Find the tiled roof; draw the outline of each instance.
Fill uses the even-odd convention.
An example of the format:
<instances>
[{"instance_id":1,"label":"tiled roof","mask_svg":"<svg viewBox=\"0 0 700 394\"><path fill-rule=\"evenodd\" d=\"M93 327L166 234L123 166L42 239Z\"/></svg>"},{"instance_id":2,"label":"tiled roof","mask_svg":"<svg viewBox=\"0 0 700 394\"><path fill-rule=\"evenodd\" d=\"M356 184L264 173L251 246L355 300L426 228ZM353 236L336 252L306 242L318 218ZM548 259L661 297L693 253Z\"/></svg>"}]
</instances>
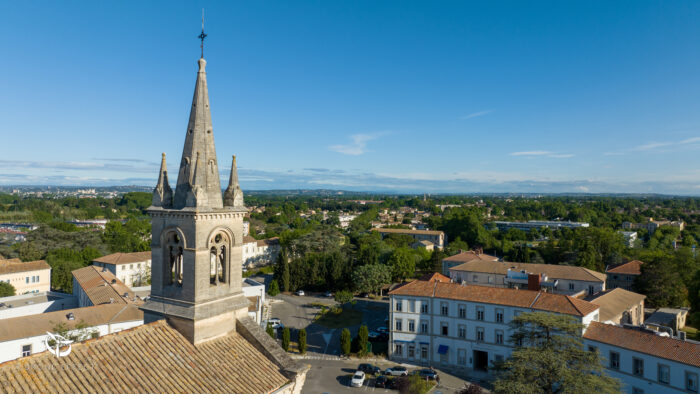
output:
<instances>
[{"instance_id":1,"label":"tiled roof","mask_svg":"<svg viewBox=\"0 0 700 394\"><path fill-rule=\"evenodd\" d=\"M606 269L606 273L622 274L633 275L641 275L641 266L644 262L637 260L633 260L628 262Z\"/></svg>"},{"instance_id":2,"label":"tiled roof","mask_svg":"<svg viewBox=\"0 0 700 394\"><path fill-rule=\"evenodd\" d=\"M121 264L125 264L143 262L151 260L151 254L150 250L145 252L123 253L116 253L100 257L92 261L98 262L117 265Z\"/></svg>"},{"instance_id":3,"label":"tiled roof","mask_svg":"<svg viewBox=\"0 0 700 394\"><path fill-rule=\"evenodd\" d=\"M43 260L34 261L28 262L22 262L18 259L10 259L6 260L0 260L0 275L5 274L43 270L52 268Z\"/></svg>"},{"instance_id":4,"label":"tiled roof","mask_svg":"<svg viewBox=\"0 0 700 394\"><path fill-rule=\"evenodd\" d=\"M477 261L497 261L498 259L497 257L486 254L474 252L475 251L466 251L443 259L443 261L456 262L467 262L476 260Z\"/></svg>"},{"instance_id":5,"label":"tiled roof","mask_svg":"<svg viewBox=\"0 0 700 394\"><path fill-rule=\"evenodd\" d=\"M257 239L256 239L253 237L248 235L243 237L243 243L257 243Z\"/></svg>"},{"instance_id":6,"label":"tiled roof","mask_svg":"<svg viewBox=\"0 0 700 394\"><path fill-rule=\"evenodd\" d=\"M289 382L276 365L239 334L233 333L194 346L164 321L160 321L73 345L70 356L58 358L48 352L41 353L0 364L0 391L17 392L112 392L133 393L156 392L188 392L271 393Z\"/></svg>"},{"instance_id":7,"label":"tiled roof","mask_svg":"<svg viewBox=\"0 0 700 394\"><path fill-rule=\"evenodd\" d=\"M72 271L73 276L91 301L95 305L114 303L119 303L123 304L133 302L134 298L134 294L131 289L112 274L111 271L94 266L88 266ZM124 297L125 293L128 296Z\"/></svg>"},{"instance_id":8,"label":"tiled roof","mask_svg":"<svg viewBox=\"0 0 700 394\"><path fill-rule=\"evenodd\" d=\"M621 348L630 350L698 367L700 367L700 344L656 335L652 333L596 322L591 322L586 331L583 337L586 339L603 343Z\"/></svg>"},{"instance_id":9,"label":"tiled roof","mask_svg":"<svg viewBox=\"0 0 700 394\"><path fill-rule=\"evenodd\" d=\"M447 282L451 282L450 278L437 272L433 273L428 273L419 278L419 280L424 281L433 281Z\"/></svg>"},{"instance_id":10,"label":"tiled roof","mask_svg":"<svg viewBox=\"0 0 700 394\"><path fill-rule=\"evenodd\" d=\"M598 306L586 301L580 300L570 296L533 291L473 285L466 285L455 283L448 283L437 281L430 282L421 280L416 280L390 292L389 295L400 295L430 297L455 300L459 300L533 309L577 316L585 316L597 310Z\"/></svg>"},{"instance_id":11,"label":"tiled roof","mask_svg":"<svg viewBox=\"0 0 700 394\"><path fill-rule=\"evenodd\" d=\"M530 273L540 274L544 274L550 279L560 279L575 280L597 282L605 282L606 275L583 267L562 265L507 262L477 260L473 260L449 269L452 271L463 271L506 275L509 268L510 269L519 271L524 270Z\"/></svg>"},{"instance_id":12,"label":"tiled roof","mask_svg":"<svg viewBox=\"0 0 700 394\"><path fill-rule=\"evenodd\" d=\"M387 228L378 228L374 229L380 233L408 234L413 235L439 235L444 234L442 231L426 230L399 229Z\"/></svg>"},{"instance_id":13,"label":"tiled roof","mask_svg":"<svg viewBox=\"0 0 700 394\"><path fill-rule=\"evenodd\" d=\"M610 320L614 320L625 312L641 302L645 301L646 296L619 288L616 288L605 292L596 294L586 298L586 300L596 305L600 306L600 316L599 321L604 322Z\"/></svg>"},{"instance_id":14,"label":"tiled roof","mask_svg":"<svg viewBox=\"0 0 700 394\"><path fill-rule=\"evenodd\" d=\"M5 319L0 319L0 342L43 335L47 332L53 332L55 326L59 323L65 323L71 329L77 324L83 322L92 327L109 323L116 323L139 320L143 321L143 313L135 304L105 304L95 306L57 311ZM70 321L67 317L69 313L73 313L74 319Z\"/></svg>"},{"instance_id":15,"label":"tiled roof","mask_svg":"<svg viewBox=\"0 0 700 394\"><path fill-rule=\"evenodd\" d=\"M261 240L257 240L257 246L261 247L264 246L276 245L279 244L279 237L274 237L270 238Z\"/></svg>"}]
</instances>

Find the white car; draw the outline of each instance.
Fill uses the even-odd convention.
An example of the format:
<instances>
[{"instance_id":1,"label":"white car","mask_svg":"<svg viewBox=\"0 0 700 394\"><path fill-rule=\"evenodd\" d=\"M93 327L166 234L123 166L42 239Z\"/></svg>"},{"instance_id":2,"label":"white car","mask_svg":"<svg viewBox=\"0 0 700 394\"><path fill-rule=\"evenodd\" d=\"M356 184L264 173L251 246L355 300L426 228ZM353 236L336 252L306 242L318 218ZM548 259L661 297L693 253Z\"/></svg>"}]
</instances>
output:
<instances>
[{"instance_id":1,"label":"white car","mask_svg":"<svg viewBox=\"0 0 700 394\"><path fill-rule=\"evenodd\" d=\"M268 322L272 327L274 329L278 328L281 324L281 320L278 318L272 318L268 320Z\"/></svg>"},{"instance_id":2,"label":"white car","mask_svg":"<svg viewBox=\"0 0 700 394\"><path fill-rule=\"evenodd\" d=\"M351 386L354 387L362 387L364 383L365 377L365 373L361 371L356 371L351 380Z\"/></svg>"},{"instance_id":3,"label":"white car","mask_svg":"<svg viewBox=\"0 0 700 394\"><path fill-rule=\"evenodd\" d=\"M304 296L305 294L303 290L298 290L296 293L297 296Z\"/></svg>"}]
</instances>

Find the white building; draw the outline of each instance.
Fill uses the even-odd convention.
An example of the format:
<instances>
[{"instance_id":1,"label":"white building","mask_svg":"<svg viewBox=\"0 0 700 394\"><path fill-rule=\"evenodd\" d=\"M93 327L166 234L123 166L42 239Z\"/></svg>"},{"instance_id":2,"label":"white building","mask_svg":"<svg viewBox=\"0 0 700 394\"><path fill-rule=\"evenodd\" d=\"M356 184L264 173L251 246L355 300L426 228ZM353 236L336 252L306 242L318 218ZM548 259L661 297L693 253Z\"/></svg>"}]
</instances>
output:
<instances>
[{"instance_id":1,"label":"white building","mask_svg":"<svg viewBox=\"0 0 700 394\"><path fill-rule=\"evenodd\" d=\"M498 257L486 254L479 251L464 251L452 256L450 256L442 260L442 274L448 276L450 275L450 268L458 266L468 262L475 261L497 261L500 259Z\"/></svg>"},{"instance_id":2,"label":"white building","mask_svg":"<svg viewBox=\"0 0 700 394\"><path fill-rule=\"evenodd\" d=\"M0 260L0 281L11 284L15 289L15 294L19 295L29 293L49 292L51 283L51 267L43 260L28 262L23 262L18 259L7 259L5 260Z\"/></svg>"},{"instance_id":3,"label":"white building","mask_svg":"<svg viewBox=\"0 0 700 394\"><path fill-rule=\"evenodd\" d=\"M343 228L348 228L350 224L357 216L356 214L342 214L338 216L338 218L340 223L340 227Z\"/></svg>"},{"instance_id":4,"label":"white building","mask_svg":"<svg viewBox=\"0 0 700 394\"><path fill-rule=\"evenodd\" d=\"M0 320L10 318L39 314L43 313L76 308L78 307L77 298L70 294L55 292L43 292L41 293L30 293L26 294L0 298Z\"/></svg>"},{"instance_id":5,"label":"white building","mask_svg":"<svg viewBox=\"0 0 700 394\"><path fill-rule=\"evenodd\" d=\"M585 325L599 319L599 307L589 302L568 296L543 292L451 283L448 277L435 273L429 280L416 280L390 292L390 321L389 356L392 360L439 367L461 373L467 373L474 370L487 372L493 363L509 357L513 346L507 342L511 334L509 322L520 313L535 311L543 311L571 315Z\"/></svg>"},{"instance_id":6,"label":"white building","mask_svg":"<svg viewBox=\"0 0 700 394\"><path fill-rule=\"evenodd\" d=\"M637 328L628 328L594 322L589 325L583 337L585 346L590 350L597 350L600 354L608 374L623 381L623 392L636 394L665 393L698 393L698 381L700 374L700 343L682 340Z\"/></svg>"},{"instance_id":7,"label":"white building","mask_svg":"<svg viewBox=\"0 0 700 394\"><path fill-rule=\"evenodd\" d=\"M0 320L0 363L46 351L45 340L48 332L56 333L56 329L59 324L64 324L69 332L78 324L84 324L90 328L85 329L89 337L98 337L142 325L143 321L143 312L135 305L113 304L66 310Z\"/></svg>"},{"instance_id":8,"label":"white building","mask_svg":"<svg viewBox=\"0 0 700 394\"><path fill-rule=\"evenodd\" d=\"M257 240L254 238L249 236L245 236L243 241L242 250L243 268L250 268L274 263L276 260L280 250L279 238L277 237L261 240Z\"/></svg>"},{"instance_id":9,"label":"white building","mask_svg":"<svg viewBox=\"0 0 700 394\"><path fill-rule=\"evenodd\" d=\"M250 302L248 314L253 320L259 324L261 324L264 307L266 299L265 294L265 288L264 284L255 281L249 278L244 278L242 285L242 290L244 295Z\"/></svg>"},{"instance_id":10,"label":"white building","mask_svg":"<svg viewBox=\"0 0 700 394\"><path fill-rule=\"evenodd\" d=\"M151 270L151 251L145 252L123 253L116 253L104 256L93 260L93 265L99 267L106 268L121 281L129 287L145 285L150 282Z\"/></svg>"}]
</instances>

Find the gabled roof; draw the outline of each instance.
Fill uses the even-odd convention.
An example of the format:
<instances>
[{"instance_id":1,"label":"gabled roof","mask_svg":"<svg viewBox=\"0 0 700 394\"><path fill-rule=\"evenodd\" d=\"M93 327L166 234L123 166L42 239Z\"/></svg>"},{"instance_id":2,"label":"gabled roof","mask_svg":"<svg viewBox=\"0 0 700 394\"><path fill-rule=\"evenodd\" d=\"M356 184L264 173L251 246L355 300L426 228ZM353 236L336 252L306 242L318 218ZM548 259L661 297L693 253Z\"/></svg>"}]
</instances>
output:
<instances>
[{"instance_id":1,"label":"gabled roof","mask_svg":"<svg viewBox=\"0 0 700 394\"><path fill-rule=\"evenodd\" d=\"M5 274L9 274L23 272L52 269L44 260L33 261L29 262L22 262L18 259L11 259L7 260L0 260L0 275Z\"/></svg>"},{"instance_id":2,"label":"gabled roof","mask_svg":"<svg viewBox=\"0 0 700 394\"><path fill-rule=\"evenodd\" d=\"M143 321L143 312L134 304L104 304L101 305L50 312L32 315L4 319L0 319L0 342L43 335L47 332L53 332L57 324L64 323L71 329L77 324L83 322L92 327L109 323L119 323L131 321ZM66 317L72 312L74 319L70 320Z\"/></svg>"},{"instance_id":3,"label":"gabled roof","mask_svg":"<svg viewBox=\"0 0 700 394\"><path fill-rule=\"evenodd\" d=\"M641 266L644 262L637 260L633 260L613 267L609 267L606 269L606 273L622 274L633 275L641 275Z\"/></svg>"},{"instance_id":4,"label":"gabled roof","mask_svg":"<svg viewBox=\"0 0 700 394\"><path fill-rule=\"evenodd\" d=\"M474 251L466 251L443 259L443 261L456 262L467 262L476 260L479 261L497 261L498 259L497 257L482 253L478 253Z\"/></svg>"},{"instance_id":5,"label":"gabled roof","mask_svg":"<svg viewBox=\"0 0 700 394\"><path fill-rule=\"evenodd\" d=\"M628 310L632 308L645 300L646 296L619 288L615 288L586 298L586 300L596 305L600 306L600 316L599 320L602 322L614 320Z\"/></svg>"},{"instance_id":6,"label":"gabled roof","mask_svg":"<svg viewBox=\"0 0 700 394\"><path fill-rule=\"evenodd\" d=\"M285 385L290 380L281 373L279 368L241 335L234 332L198 345L193 345L163 320L72 345L71 355L58 358L48 352L41 353L0 364L0 379L3 383L3 390L18 392L109 392L132 393L155 392L193 392L272 393Z\"/></svg>"},{"instance_id":7,"label":"gabled roof","mask_svg":"<svg viewBox=\"0 0 700 394\"><path fill-rule=\"evenodd\" d=\"M586 339L603 343L621 348L630 350L662 358L697 367L700 367L700 344L656 335L652 333L596 322L591 322L583 336Z\"/></svg>"},{"instance_id":8,"label":"gabled roof","mask_svg":"<svg viewBox=\"0 0 700 394\"><path fill-rule=\"evenodd\" d=\"M406 234L411 235L440 235L445 233L441 231L427 230L419 230L405 229L383 228L378 228L373 230L382 233Z\"/></svg>"},{"instance_id":9,"label":"gabled roof","mask_svg":"<svg viewBox=\"0 0 700 394\"><path fill-rule=\"evenodd\" d=\"M523 270L530 273L539 274L544 274L550 279L558 279L575 280L595 282L604 282L606 278L605 274L582 267L562 265L507 262L476 260L476 259L451 268L450 271L461 271L483 273L506 275L509 269L518 271Z\"/></svg>"},{"instance_id":10,"label":"gabled roof","mask_svg":"<svg viewBox=\"0 0 700 394\"><path fill-rule=\"evenodd\" d=\"M389 295L399 295L428 297L484 303L532 309L578 316L585 316L600 308L597 305L565 295L526 290L520 290L487 286L469 285L438 281L415 280L390 292Z\"/></svg>"},{"instance_id":11,"label":"gabled roof","mask_svg":"<svg viewBox=\"0 0 700 394\"><path fill-rule=\"evenodd\" d=\"M103 263L116 265L143 262L151 260L151 251L147 251L145 252L121 253L116 253L100 257L92 261Z\"/></svg>"},{"instance_id":12,"label":"gabled roof","mask_svg":"<svg viewBox=\"0 0 700 394\"><path fill-rule=\"evenodd\" d=\"M93 266L89 266L72 271L72 275L94 305L107 304L113 303L122 304L133 302L134 298L134 294L131 289L112 274L111 271Z\"/></svg>"},{"instance_id":13,"label":"gabled roof","mask_svg":"<svg viewBox=\"0 0 700 394\"><path fill-rule=\"evenodd\" d=\"M437 272L433 273L428 273L419 278L419 280L423 281L436 282L434 281L444 282L448 282L446 283L452 282L450 278Z\"/></svg>"}]
</instances>

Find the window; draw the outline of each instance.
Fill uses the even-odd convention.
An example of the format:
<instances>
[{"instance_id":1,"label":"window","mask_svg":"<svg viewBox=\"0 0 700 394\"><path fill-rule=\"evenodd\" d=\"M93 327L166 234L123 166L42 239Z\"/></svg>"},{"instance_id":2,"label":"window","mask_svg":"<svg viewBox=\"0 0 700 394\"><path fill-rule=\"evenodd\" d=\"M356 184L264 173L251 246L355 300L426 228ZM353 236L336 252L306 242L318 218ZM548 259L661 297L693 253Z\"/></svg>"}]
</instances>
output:
<instances>
[{"instance_id":1,"label":"window","mask_svg":"<svg viewBox=\"0 0 700 394\"><path fill-rule=\"evenodd\" d=\"M421 358L423 359L427 359L428 357L428 347L424 345L422 345L421 348Z\"/></svg>"},{"instance_id":2,"label":"window","mask_svg":"<svg viewBox=\"0 0 700 394\"><path fill-rule=\"evenodd\" d=\"M504 342L504 332L501 330L496 330L495 339L496 337L496 344L503 344Z\"/></svg>"},{"instance_id":3,"label":"window","mask_svg":"<svg viewBox=\"0 0 700 394\"><path fill-rule=\"evenodd\" d=\"M466 338L466 326L464 325L460 325L458 328L458 337L461 338Z\"/></svg>"},{"instance_id":4,"label":"window","mask_svg":"<svg viewBox=\"0 0 700 394\"><path fill-rule=\"evenodd\" d=\"M476 314L476 319L482 321L484 320L484 308L482 307L477 307Z\"/></svg>"},{"instance_id":5,"label":"window","mask_svg":"<svg viewBox=\"0 0 700 394\"><path fill-rule=\"evenodd\" d=\"M426 321L421 321L421 333L424 334L428 334L428 322Z\"/></svg>"},{"instance_id":6,"label":"window","mask_svg":"<svg viewBox=\"0 0 700 394\"><path fill-rule=\"evenodd\" d=\"M441 322L441 335L446 336L448 336L448 324L443 322L442 324Z\"/></svg>"},{"instance_id":7,"label":"window","mask_svg":"<svg viewBox=\"0 0 700 394\"><path fill-rule=\"evenodd\" d=\"M395 322L395 330L398 331L402 331L402 321L401 319L397 319Z\"/></svg>"},{"instance_id":8,"label":"window","mask_svg":"<svg viewBox=\"0 0 700 394\"><path fill-rule=\"evenodd\" d=\"M459 315L459 318L466 318L466 306L460 303L458 311Z\"/></svg>"},{"instance_id":9,"label":"window","mask_svg":"<svg viewBox=\"0 0 700 394\"><path fill-rule=\"evenodd\" d=\"M401 344L395 344L395 348L394 353L395 355L402 356L403 354L403 345Z\"/></svg>"},{"instance_id":10,"label":"window","mask_svg":"<svg viewBox=\"0 0 700 394\"><path fill-rule=\"evenodd\" d=\"M660 383L669 384L670 380L670 369L668 365L658 364L658 371L657 378Z\"/></svg>"},{"instance_id":11,"label":"window","mask_svg":"<svg viewBox=\"0 0 700 394\"><path fill-rule=\"evenodd\" d=\"M458 364L462 365L466 365L466 350L464 349L458 349Z\"/></svg>"},{"instance_id":12,"label":"window","mask_svg":"<svg viewBox=\"0 0 700 394\"><path fill-rule=\"evenodd\" d=\"M421 307L421 313L428 313L428 303L426 302L422 302Z\"/></svg>"},{"instance_id":13,"label":"window","mask_svg":"<svg viewBox=\"0 0 700 394\"><path fill-rule=\"evenodd\" d=\"M619 370L620 368L620 357L619 353L612 351L610 351L609 358L610 368L612 369Z\"/></svg>"},{"instance_id":14,"label":"window","mask_svg":"<svg viewBox=\"0 0 700 394\"><path fill-rule=\"evenodd\" d=\"M698 392L698 375L697 373L693 373L686 371L685 374L686 386L686 390L693 392Z\"/></svg>"},{"instance_id":15,"label":"window","mask_svg":"<svg viewBox=\"0 0 700 394\"><path fill-rule=\"evenodd\" d=\"M496 322L501 323L503 323L504 319L504 313L502 309L496 309Z\"/></svg>"},{"instance_id":16,"label":"window","mask_svg":"<svg viewBox=\"0 0 700 394\"><path fill-rule=\"evenodd\" d=\"M489 276L488 279L488 283L491 284L493 283L493 277Z\"/></svg>"},{"instance_id":17,"label":"window","mask_svg":"<svg viewBox=\"0 0 700 394\"><path fill-rule=\"evenodd\" d=\"M569 285L569 290L573 291L574 289L574 283L570 282Z\"/></svg>"},{"instance_id":18,"label":"window","mask_svg":"<svg viewBox=\"0 0 700 394\"><path fill-rule=\"evenodd\" d=\"M416 301L414 300L409 300L409 312L414 313L415 313L416 309L415 310L415 305Z\"/></svg>"},{"instance_id":19,"label":"window","mask_svg":"<svg viewBox=\"0 0 700 394\"><path fill-rule=\"evenodd\" d=\"M478 282L478 277L477 275L473 275L473 282Z\"/></svg>"},{"instance_id":20,"label":"window","mask_svg":"<svg viewBox=\"0 0 700 394\"><path fill-rule=\"evenodd\" d=\"M642 359L637 358L633 358L633 374L636 375L640 376L644 376L644 363Z\"/></svg>"},{"instance_id":21,"label":"window","mask_svg":"<svg viewBox=\"0 0 700 394\"><path fill-rule=\"evenodd\" d=\"M402 300L396 300L395 307L395 311L401 312L402 310Z\"/></svg>"},{"instance_id":22,"label":"window","mask_svg":"<svg viewBox=\"0 0 700 394\"><path fill-rule=\"evenodd\" d=\"M408 323L408 331L411 332L415 332L415 321L413 320L409 320Z\"/></svg>"},{"instance_id":23,"label":"window","mask_svg":"<svg viewBox=\"0 0 700 394\"><path fill-rule=\"evenodd\" d=\"M30 344L28 345L22 345L22 357L27 357L31 355L32 345Z\"/></svg>"},{"instance_id":24,"label":"window","mask_svg":"<svg viewBox=\"0 0 700 394\"><path fill-rule=\"evenodd\" d=\"M29 277L26 277L25 279L25 283L27 283L28 285L29 281Z\"/></svg>"},{"instance_id":25,"label":"window","mask_svg":"<svg viewBox=\"0 0 700 394\"><path fill-rule=\"evenodd\" d=\"M448 316L448 311L449 311L447 303L441 303L441 315L446 316Z\"/></svg>"},{"instance_id":26,"label":"window","mask_svg":"<svg viewBox=\"0 0 700 394\"><path fill-rule=\"evenodd\" d=\"M409 345L408 348L408 357L410 358L414 358L415 356L415 349L414 345Z\"/></svg>"},{"instance_id":27,"label":"window","mask_svg":"<svg viewBox=\"0 0 700 394\"><path fill-rule=\"evenodd\" d=\"M479 342L483 342L484 340L484 329L480 327L477 327L476 332L476 340Z\"/></svg>"},{"instance_id":28,"label":"window","mask_svg":"<svg viewBox=\"0 0 700 394\"><path fill-rule=\"evenodd\" d=\"M588 287L588 291L589 295L590 295L594 294L595 290L594 286L590 285Z\"/></svg>"}]
</instances>

